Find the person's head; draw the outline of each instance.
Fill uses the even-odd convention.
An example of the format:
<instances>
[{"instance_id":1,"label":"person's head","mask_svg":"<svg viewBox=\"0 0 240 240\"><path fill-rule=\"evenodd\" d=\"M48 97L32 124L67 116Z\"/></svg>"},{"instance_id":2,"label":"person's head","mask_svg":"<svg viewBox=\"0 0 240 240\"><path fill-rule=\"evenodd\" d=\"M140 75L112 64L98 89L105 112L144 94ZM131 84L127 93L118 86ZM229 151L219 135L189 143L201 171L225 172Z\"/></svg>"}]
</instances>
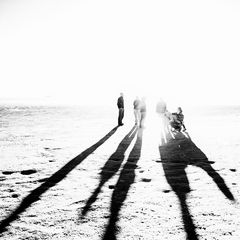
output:
<instances>
[{"instance_id":1,"label":"person's head","mask_svg":"<svg viewBox=\"0 0 240 240\"><path fill-rule=\"evenodd\" d=\"M182 113L182 111L181 107L178 107L177 110L178 113Z\"/></svg>"},{"instance_id":2,"label":"person's head","mask_svg":"<svg viewBox=\"0 0 240 240\"><path fill-rule=\"evenodd\" d=\"M121 91L120 96L124 97L123 96L123 93Z\"/></svg>"}]
</instances>

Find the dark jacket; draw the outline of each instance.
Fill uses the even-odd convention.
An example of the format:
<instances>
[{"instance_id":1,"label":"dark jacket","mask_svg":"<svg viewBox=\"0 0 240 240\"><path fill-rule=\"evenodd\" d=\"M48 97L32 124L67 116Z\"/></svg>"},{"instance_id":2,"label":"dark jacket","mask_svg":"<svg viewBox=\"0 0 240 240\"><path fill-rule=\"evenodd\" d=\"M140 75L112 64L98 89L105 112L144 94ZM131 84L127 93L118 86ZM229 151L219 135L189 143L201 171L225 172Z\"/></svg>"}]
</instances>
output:
<instances>
[{"instance_id":1,"label":"dark jacket","mask_svg":"<svg viewBox=\"0 0 240 240\"><path fill-rule=\"evenodd\" d=\"M182 123L183 123L184 117L185 116L181 113L172 113L172 115L176 116L176 120Z\"/></svg>"},{"instance_id":2,"label":"dark jacket","mask_svg":"<svg viewBox=\"0 0 240 240\"><path fill-rule=\"evenodd\" d=\"M124 108L124 100L122 96L121 95L118 99L117 104L118 108Z\"/></svg>"}]
</instances>

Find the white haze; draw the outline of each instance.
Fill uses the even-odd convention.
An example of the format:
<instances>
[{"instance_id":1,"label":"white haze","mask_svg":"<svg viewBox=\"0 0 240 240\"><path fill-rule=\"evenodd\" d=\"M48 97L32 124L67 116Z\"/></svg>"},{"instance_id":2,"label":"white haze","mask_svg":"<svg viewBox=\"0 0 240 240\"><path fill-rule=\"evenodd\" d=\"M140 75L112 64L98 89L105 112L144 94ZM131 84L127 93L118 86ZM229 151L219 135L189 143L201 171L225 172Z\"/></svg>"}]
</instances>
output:
<instances>
[{"instance_id":1,"label":"white haze","mask_svg":"<svg viewBox=\"0 0 240 240\"><path fill-rule=\"evenodd\" d=\"M171 102L177 102L181 104L240 104L238 83L240 79L240 33L239 29L240 19L240 1L207 0L199 1L137 1L45 0L1 1L0 3L0 70L1 91L0 98L2 102L12 99L33 103L37 101L82 104L112 104L121 92L125 92L125 98L132 100L136 95L143 96L156 100L161 97Z\"/></svg>"}]
</instances>

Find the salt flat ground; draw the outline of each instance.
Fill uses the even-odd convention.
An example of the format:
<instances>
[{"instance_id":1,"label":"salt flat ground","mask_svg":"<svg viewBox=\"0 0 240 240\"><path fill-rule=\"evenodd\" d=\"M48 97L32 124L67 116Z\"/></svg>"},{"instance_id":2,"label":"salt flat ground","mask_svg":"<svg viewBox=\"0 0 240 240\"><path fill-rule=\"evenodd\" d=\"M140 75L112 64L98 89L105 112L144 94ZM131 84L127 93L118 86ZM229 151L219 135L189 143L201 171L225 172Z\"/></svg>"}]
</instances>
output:
<instances>
[{"instance_id":1,"label":"salt flat ground","mask_svg":"<svg viewBox=\"0 0 240 240\"><path fill-rule=\"evenodd\" d=\"M240 191L239 183L240 175L240 113L239 108L230 109L225 115L226 109L216 109L209 112L185 112L187 134L178 134L166 144L159 147L159 129L157 116L148 116L144 130L134 127L131 110L126 111L125 126L116 128L116 111L101 110L91 112L86 109L83 115L83 109L53 108L23 108L19 107L11 108L1 107L1 121L0 204L1 239L177 239L222 239L231 240L240 238L240 207L239 203Z\"/></svg>"}]
</instances>

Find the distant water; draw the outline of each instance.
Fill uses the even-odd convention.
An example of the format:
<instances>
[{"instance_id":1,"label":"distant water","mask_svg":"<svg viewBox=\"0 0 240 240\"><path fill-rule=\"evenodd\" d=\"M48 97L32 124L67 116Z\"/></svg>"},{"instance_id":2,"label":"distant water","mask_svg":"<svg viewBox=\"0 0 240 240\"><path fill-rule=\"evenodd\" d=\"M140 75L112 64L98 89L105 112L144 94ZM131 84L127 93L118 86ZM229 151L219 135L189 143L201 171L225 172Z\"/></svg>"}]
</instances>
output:
<instances>
[{"instance_id":1,"label":"distant water","mask_svg":"<svg viewBox=\"0 0 240 240\"><path fill-rule=\"evenodd\" d=\"M115 105L113 108L107 107L81 107L59 106L32 106L2 105L0 108L0 171L15 168L22 168L27 164L38 161L42 161L42 159L54 160L59 159L70 159L81 151L95 143L101 137L117 125L117 110ZM220 106L218 107L208 107L188 108L184 109L186 127L192 129L203 127L211 130L220 126L227 128L227 125L235 123L238 128L240 121L240 106ZM132 108L125 111L125 121L133 121L133 117Z\"/></svg>"}]
</instances>

